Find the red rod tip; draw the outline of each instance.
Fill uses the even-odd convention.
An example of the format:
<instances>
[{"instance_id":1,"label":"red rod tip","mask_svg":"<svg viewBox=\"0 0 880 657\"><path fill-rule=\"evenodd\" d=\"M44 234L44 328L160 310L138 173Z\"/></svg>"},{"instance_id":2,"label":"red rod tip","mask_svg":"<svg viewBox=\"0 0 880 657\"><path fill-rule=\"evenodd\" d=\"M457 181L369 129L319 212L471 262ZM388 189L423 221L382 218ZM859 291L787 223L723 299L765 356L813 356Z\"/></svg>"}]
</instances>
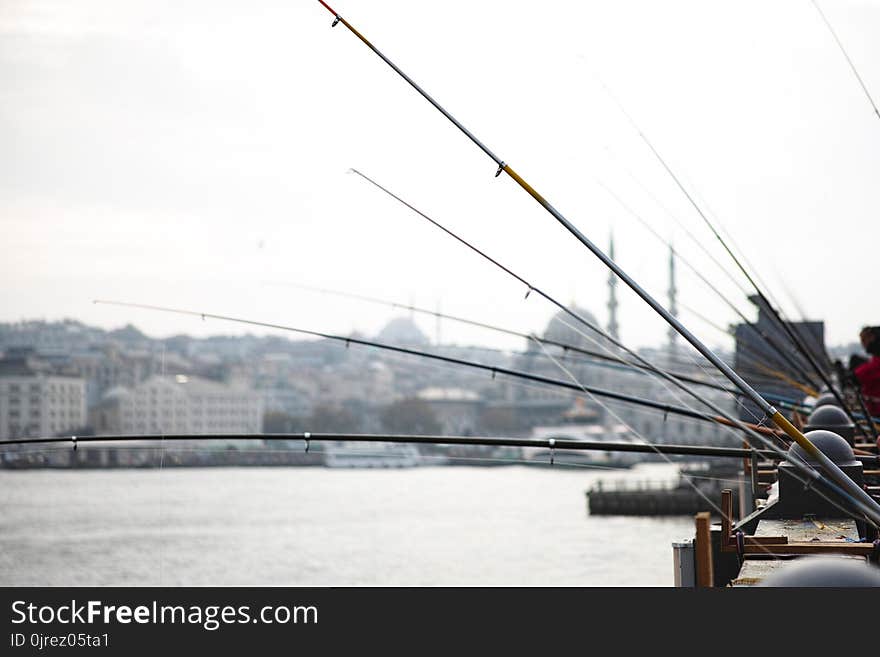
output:
<instances>
[{"instance_id":1,"label":"red rod tip","mask_svg":"<svg viewBox=\"0 0 880 657\"><path fill-rule=\"evenodd\" d=\"M335 16L338 16L337 12L330 7L327 3L322 0L318 0L321 5L322 5Z\"/></svg>"}]
</instances>

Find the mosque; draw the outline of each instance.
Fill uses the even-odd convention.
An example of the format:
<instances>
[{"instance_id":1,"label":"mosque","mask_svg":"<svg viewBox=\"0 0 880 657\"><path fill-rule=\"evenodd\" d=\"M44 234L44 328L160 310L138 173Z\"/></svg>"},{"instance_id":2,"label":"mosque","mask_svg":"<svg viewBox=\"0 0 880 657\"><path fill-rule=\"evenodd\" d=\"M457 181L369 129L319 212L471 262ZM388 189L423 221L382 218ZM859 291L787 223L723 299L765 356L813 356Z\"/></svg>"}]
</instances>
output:
<instances>
[{"instance_id":1,"label":"mosque","mask_svg":"<svg viewBox=\"0 0 880 657\"><path fill-rule=\"evenodd\" d=\"M613 434L624 424L636 439L641 436L651 441L685 444L740 446L742 440L736 433L723 427L630 404L501 376L490 385L472 389L451 373L444 376L442 368L430 370L431 383L407 368L400 368L399 379L414 395L431 405L447 432L461 434L479 432L479 415L490 410L509 419L509 432L527 435L536 427L557 426L564 423L605 426ZM597 327L601 326L595 315L586 308L572 304L568 312L561 310L551 318L541 336L545 342L527 340L523 351L514 356L508 366L520 371L622 393L636 397L704 410L694 399L658 378L619 364L587 356L559 346L566 345L615 357L631 358L610 340L577 320L572 314ZM697 377L705 377L705 372L694 363L692 347L678 343L678 335L670 326L666 346L640 350L640 354L658 367ZM383 342L416 348L426 348L431 342L410 318L401 317L391 321L377 337ZM603 331L619 342L617 278L612 272L608 279L608 321ZM485 362L488 356L477 348L436 345L439 353ZM677 292L674 253L670 249L667 309L677 316ZM701 387L700 393L722 407L734 412L732 400L727 393ZM613 239L608 254L614 258Z\"/></svg>"},{"instance_id":2,"label":"mosque","mask_svg":"<svg viewBox=\"0 0 880 657\"><path fill-rule=\"evenodd\" d=\"M636 434L655 442L673 442L679 444L709 444L739 446L741 440L735 433L717 425L678 416L664 416L662 412L597 397L561 393L558 389L537 385L524 385L520 382L506 381L503 400L495 402L509 406L525 424L533 426L563 422L596 423L608 426L625 424ZM555 346L529 341L524 352L515 359L514 368L548 377L573 381L638 397L699 409L697 402L678 389L654 377L619 365L590 358ZM630 358L608 339L592 331L561 309L552 317L542 335L543 339L609 355ZM639 353L658 366L695 376L704 374L697 365L681 365L690 361L688 346L679 344L677 334L670 326L667 345L660 349L645 350ZM612 272L608 280L608 322L604 329L614 340L619 340L617 278ZM674 254L670 250L669 268L668 308L673 315L678 315ZM733 410L730 395L701 387L699 392L723 408ZM572 304L570 311L595 326L601 326L590 310ZM608 254L614 258L613 239Z\"/></svg>"}]
</instances>

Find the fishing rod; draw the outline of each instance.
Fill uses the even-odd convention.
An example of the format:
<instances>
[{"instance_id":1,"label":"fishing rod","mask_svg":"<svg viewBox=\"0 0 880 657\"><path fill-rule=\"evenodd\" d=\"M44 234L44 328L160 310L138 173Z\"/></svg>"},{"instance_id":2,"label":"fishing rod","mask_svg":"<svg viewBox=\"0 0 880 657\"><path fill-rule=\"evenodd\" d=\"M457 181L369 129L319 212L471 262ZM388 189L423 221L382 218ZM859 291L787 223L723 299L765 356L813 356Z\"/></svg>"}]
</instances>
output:
<instances>
[{"instance_id":1,"label":"fishing rod","mask_svg":"<svg viewBox=\"0 0 880 657\"><path fill-rule=\"evenodd\" d=\"M683 303L679 302L681 309L689 313L720 333L728 337L736 338L734 331L729 328L724 328L698 311ZM745 343L738 343L737 348L736 355L743 359L749 360L754 363L758 363L766 355L762 353L760 355L753 346ZM792 380L782 372L768 368L768 371L773 373L773 378L788 382ZM796 387L799 389L806 389L799 382ZM815 389L809 389L814 393Z\"/></svg>"},{"instance_id":2,"label":"fishing rod","mask_svg":"<svg viewBox=\"0 0 880 657\"><path fill-rule=\"evenodd\" d=\"M855 395L861 411L861 418L864 423L856 423L856 426L861 429L863 434L870 439L874 440L876 444L880 447L880 432L877 425L872 419L867 407L865 400L859 387L857 385L854 389ZM871 432L870 436L864 428L865 424Z\"/></svg>"},{"instance_id":3,"label":"fishing rod","mask_svg":"<svg viewBox=\"0 0 880 657\"><path fill-rule=\"evenodd\" d=\"M282 285L337 296L408 311L473 326L524 339L528 341L558 347L564 351L579 354L595 359L619 364L630 369L645 370L649 368L639 363L635 363L615 355L606 354L556 340L525 333L499 326L412 305L357 294L302 285L281 283ZM737 389L694 377L683 373L666 370L669 375L680 380L736 395L741 394ZM587 359L575 359L576 363L592 363ZM480 347L488 351L501 351Z\"/></svg>"},{"instance_id":4,"label":"fishing rod","mask_svg":"<svg viewBox=\"0 0 880 657\"><path fill-rule=\"evenodd\" d=\"M268 284L278 285L346 298L432 316L439 319L444 319L490 330L524 339L530 342L540 343L560 347L564 352L569 351L598 359L616 362L631 368L649 369L643 365L626 360L610 353L602 353L560 341L515 331L507 328L434 310L394 301L331 289L287 282L269 282ZM699 385L713 384L716 389L738 395L738 390L693 377L689 382ZM694 362L681 359L671 359L671 361L684 366L693 366ZM686 380L688 375L671 371L672 376ZM479 349L490 351L505 352L502 350L479 347ZM577 330L574 326L564 323L570 328ZM591 362L585 358L578 362Z\"/></svg>"},{"instance_id":5,"label":"fishing rod","mask_svg":"<svg viewBox=\"0 0 880 657\"><path fill-rule=\"evenodd\" d=\"M795 380L782 371L769 367L763 361L767 354L758 351L754 346L744 343L738 343L737 356L776 380L782 381L807 395L815 397L819 394L817 390ZM719 332L730 337L737 337L732 330L723 328L696 310L680 302L681 308L691 314ZM772 398L765 393L760 393L767 399L780 400L779 396ZM755 378L754 374L749 378Z\"/></svg>"},{"instance_id":6,"label":"fishing rod","mask_svg":"<svg viewBox=\"0 0 880 657\"><path fill-rule=\"evenodd\" d=\"M756 451L742 448L663 444L647 445L629 442L594 441L564 438L524 438L432 435L334 433L294 432L289 433L195 434L170 434L63 436L12 439L0 442L0 448L16 445L69 445L75 447L81 444L91 444L151 441L155 442L178 441L250 440L268 442L287 442L301 439L311 448L311 443L331 442L393 443L398 444L539 448L566 451L589 451L635 453L660 453L665 455L734 458L750 458ZM773 462L779 457L771 450L757 450L757 456ZM871 455L857 455L856 459L864 463L876 462L880 457Z\"/></svg>"},{"instance_id":7,"label":"fishing rod","mask_svg":"<svg viewBox=\"0 0 880 657\"><path fill-rule=\"evenodd\" d=\"M880 526L880 505L842 471L775 408L761 396L652 297L612 260L583 234L504 161L491 151L419 86L323 0L318 0L334 17L333 25L342 24L439 111L491 159L497 164L496 178L504 172L625 283L689 342L751 399L766 416L801 446L810 458L814 459L838 487L844 491L847 499L876 524ZM804 463L792 458L793 463L812 479L822 479L821 475ZM751 435L746 427L740 426L747 434ZM761 441L760 435L754 432L754 437Z\"/></svg>"},{"instance_id":8,"label":"fishing rod","mask_svg":"<svg viewBox=\"0 0 880 657\"><path fill-rule=\"evenodd\" d=\"M685 234L717 267L740 291L744 296L748 296L748 293L740 281L725 267L720 262L709 250L703 241L699 240L687 226L661 202L653 192L634 174L630 168L622 164L609 148L606 145L606 150L611 154L621 167L628 175L642 190L666 215L672 219ZM600 79L600 83L605 88L606 92L610 97L614 98L607 86Z\"/></svg>"},{"instance_id":9,"label":"fishing rod","mask_svg":"<svg viewBox=\"0 0 880 657\"><path fill-rule=\"evenodd\" d=\"M526 298L534 292L601 337L627 353L645 366L648 370L669 382L709 408L735 426L738 420L730 416L726 410L692 390L681 381L676 380L599 327L540 288L525 279L486 253L385 187L356 169L350 170L442 231L512 277L527 288ZM748 433L748 429L739 426L744 430Z\"/></svg>"},{"instance_id":10,"label":"fishing rod","mask_svg":"<svg viewBox=\"0 0 880 657\"><path fill-rule=\"evenodd\" d=\"M730 327L726 328L721 326L716 322L710 319L700 312L683 302L678 301L678 304L681 309L690 313L712 328L728 337L736 337L734 332Z\"/></svg>"},{"instance_id":11,"label":"fishing rod","mask_svg":"<svg viewBox=\"0 0 880 657\"><path fill-rule=\"evenodd\" d=\"M803 340L808 321L803 307L796 299L777 271L778 277L783 289L793 304L800 318L799 323L791 323L793 327ZM824 342L816 342L821 348L821 355L829 369L835 373L842 390L847 390L847 380L835 364ZM866 429L857 422L858 413L853 413L852 418L858 428L863 435L876 441L880 439L880 434L876 425L872 422L868 422L869 435ZM864 400L861 393L860 386L856 385L853 389L855 398L863 417L870 417Z\"/></svg>"},{"instance_id":12,"label":"fishing rod","mask_svg":"<svg viewBox=\"0 0 880 657\"><path fill-rule=\"evenodd\" d=\"M727 426L739 427L731 420L722 416L715 417L699 411L591 386L585 386L558 379L504 367L485 364L463 359L350 336L344 336L284 325L204 312L127 302L104 300L95 300L94 304L99 304L143 309L224 321L294 332L344 343L348 346L354 344L472 368L490 372L492 376L503 375L579 392L584 392L613 400L653 409L664 413L683 416ZM768 435L776 435L776 431L770 427L745 424L751 430Z\"/></svg>"},{"instance_id":13,"label":"fishing rod","mask_svg":"<svg viewBox=\"0 0 880 657\"><path fill-rule=\"evenodd\" d=\"M309 452L312 442L384 443L424 445L507 447L542 448L549 450L549 466L555 465L556 450L573 452L590 451L632 453L659 453L665 455L742 459L754 454L754 450L717 447L702 447L683 445L641 445L633 443L584 441L561 438L532 439L384 434L358 434L301 432L282 434L237 434L203 435L177 434L80 436L18 439L0 442L0 454L7 448L31 445L70 445L75 453L80 444L135 443L133 449L155 450L160 449L165 453L167 441L181 441L191 444L182 448L171 448L172 452L182 449L193 449L192 443L222 439L242 441L254 440L262 443L304 441L304 454ZM294 449L275 450L264 447L249 453L292 453ZM475 457L467 460L489 462L516 462L512 459L486 458ZM876 456L859 457L864 464L878 461ZM10 449L10 454L30 454L34 452ZM772 462L773 452L758 452ZM533 459L520 462L539 466L540 461ZM696 475L684 477L693 486L692 479L704 478ZM834 501L817 491L823 498L836 505ZM333 453L338 451L332 447L323 453ZM560 466L572 465L562 460ZM461 460L461 457L451 456L452 460Z\"/></svg>"},{"instance_id":14,"label":"fishing rod","mask_svg":"<svg viewBox=\"0 0 880 657\"><path fill-rule=\"evenodd\" d=\"M752 374L751 379L760 378L767 381L774 380L780 380L786 383L810 396L817 396L818 392L800 384L783 373L765 366L757 357L746 354L740 353L740 357L744 357L770 376ZM772 393L763 392L759 393L766 399L775 403L786 410L791 410L804 414L808 414L813 410L812 406L804 404L798 400ZM722 390L738 397L742 397L743 393L736 389L727 388L715 384L716 389ZM628 364L623 367L632 368L649 369L637 364L624 361ZM688 380L666 369L666 372L682 380ZM705 385L705 381L700 379L694 379L693 383ZM562 321L565 325L575 329L572 325ZM591 362L585 359L575 362ZM542 339L537 342L541 344L546 342ZM563 355L556 358L567 358ZM692 363L685 363L687 365L694 365ZM705 370L702 374L709 374Z\"/></svg>"},{"instance_id":15,"label":"fishing rod","mask_svg":"<svg viewBox=\"0 0 880 657\"><path fill-rule=\"evenodd\" d=\"M753 277L746 269L716 228L713 223L649 139L618 99L611 92L603 83L606 92L642 140L693 207L756 292L762 304L769 312L771 316L785 332L790 340L801 354L811 365L825 385L834 392L831 384L824 372L815 361L812 354L798 338L787 324L782 320L773 304L769 300ZM842 398L835 393L838 402L846 409L846 405Z\"/></svg>"},{"instance_id":16,"label":"fishing rod","mask_svg":"<svg viewBox=\"0 0 880 657\"><path fill-rule=\"evenodd\" d=\"M649 367L611 354L605 354L560 341L525 333L483 322L409 304L358 294L307 285L283 282L269 283L272 284L340 297L417 313L481 328L521 338L531 342L559 347L565 352L570 352L584 355L594 359L620 364L624 368L651 371ZM686 382L711 388L739 396L743 394L738 389L666 369L668 375ZM794 400L773 395L761 394L777 403L784 404L786 409L804 411L809 409ZM574 359L564 353L560 358L571 359L574 363L603 365L586 358ZM477 347L477 349L494 353L508 353L507 351L485 347ZM798 383L786 378L789 383L802 388ZM679 361L683 365L692 365L692 362ZM808 388L805 394L812 394ZM566 323L570 328L577 329Z\"/></svg>"},{"instance_id":17,"label":"fishing rod","mask_svg":"<svg viewBox=\"0 0 880 657\"><path fill-rule=\"evenodd\" d=\"M791 305L795 309L797 317L799 318L797 323L792 322L792 326L802 339L806 339L804 332L809 321L806 313L802 304L796 297L778 270L774 269L778 283ZM833 369L832 360L824 344L821 344L822 350L821 356L829 370ZM773 299L783 316L787 319L788 313L785 312L781 303L777 299Z\"/></svg>"},{"instance_id":18,"label":"fishing rod","mask_svg":"<svg viewBox=\"0 0 880 657\"><path fill-rule=\"evenodd\" d=\"M402 204L418 215L518 281L528 289L527 296L533 291L608 341L625 351L643 364L647 370L670 381L675 385L731 422L736 422L726 412L682 385L680 381L672 381L665 372L652 364L601 329L532 283L523 278L493 258L483 251L380 184L356 169L350 170L389 196ZM569 324L569 328L577 329Z\"/></svg>"},{"instance_id":19,"label":"fishing rod","mask_svg":"<svg viewBox=\"0 0 880 657\"><path fill-rule=\"evenodd\" d=\"M810 365L834 396L836 400L855 424L855 419L842 396L834 387L824 370L820 367L811 351L801 341L788 324L784 322L774 306L766 296L753 277L746 269L692 195L685 187L652 143L619 101L612 94L612 98L633 128L693 207L756 292L763 308L767 309L770 315L783 330L793 344Z\"/></svg>"},{"instance_id":20,"label":"fishing rod","mask_svg":"<svg viewBox=\"0 0 880 657\"><path fill-rule=\"evenodd\" d=\"M709 250L703 241L699 240L681 220L667 208L647 186L633 173L631 169L619 161L611 149L606 145L606 150L629 176L667 216L671 218L687 236L725 275L748 299L749 294L743 285L733 275ZM622 105L601 78L595 76L605 92L634 128L638 131L638 127ZM729 234L725 231L727 238L740 252L742 257L755 274L764 289L769 289L765 282L761 279L754 266L750 263ZM773 300L777 307L782 307L775 298ZM830 366L830 358L825 360ZM805 379L811 379L808 375Z\"/></svg>"},{"instance_id":21,"label":"fishing rod","mask_svg":"<svg viewBox=\"0 0 880 657\"><path fill-rule=\"evenodd\" d=\"M169 441L238 440L281 441L301 440L310 443L340 441L349 442L439 445L457 445L557 449L563 451L584 451L646 453L659 453L669 455L735 458L749 458L753 453L752 449L668 444L656 444L648 445L626 442L591 441L566 438L524 438L424 435L328 433L299 432L299 433L193 435L189 434L115 435L30 438L16 439L0 442L0 447L15 445L53 444L72 445L112 442ZM774 453L769 450L758 450L757 455L768 460L774 460ZM866 456L861 459L867 461L875 457Z\"/></svg>"},{"instance_id":22,"label":"fishing rod","mask_svg":"<svg viewBox=\"0 0 880 657\"><path fill-rule=\"evenodd\" d=\"M812 379L787 351L777 344L775 340L746 317L732 301L724 294L696 267L687 259L682 256L669 241L664 238L642 217L624 201L607 185L599 179L595 179L596 183L607 193L629 214L634 218L659 241L670 249L671 254L685 265L688 269L731 309L736 313L745 324L771 347L774 357L780 356L805 380L812 382Z\"/></svg>"},{"instance_id":23,"label":"fishing rod","mask_svg":"<svg viewBox=\"0 0 880 657\"><path fill-rule=\"evenodd\" d=\"M775 451L781 459L789 461L802 473L806 475L807 479L798 479L808 487L814 481L820 481L843 499L845 499L873 521L873 509L843 490L834 482L825 480L817 473L803 462L779 448L776 444L759 434L768 435L765 431L752 432L750 428L757 425L749 425L732 417L725 411L688 388L682 382L673 380L662 371L655 368L653 372L666 379L715 411L732 426L741 429L749 436ZM528 288L527 296L534 291L587 326L641 361L649 365L643 358L573 311L564 306L559 302L444 226L389 190L356 169L351 170L417 214L520 282ZM571 373L562 368L585 393L590 393ZM774 432L772 437L779 438Z\"/></svg>"},{"instance_id":24,"label":"fishing rod","mask_svg":"<svg viewBox=\"0 0 880 657\"><path fill-rule=\"evenodd\" d=\"M632 215L660 240L665 244L705 283L742 319L744 323L773 349L772 357L779 363L781 355L796 368L798 374L804 380L810 381L815 391L815 383L799 364L794 362L794 353L790 354L782 348L766 333L750 320L709 282L705 278L700 272L694 269L669 242L663 238L639 215L624 202L606 185L597 180L600 185L628 212ZM697 238L679 218L668 209L646 185L627 167L618 161L618 163L628 175L668 217L672 219L680 228L727 277L739 289L742 294L749 297L745 287L719 262L702 241ZM603 81L598 79L606 93L638 132L637 127L621 104ZM690 311L723 333L731 333L721 328L694 311ZM823 352L826 364L830 365L830 358ZM800 328L793 324L796 331L803 337ZM617 160L612 151L606 145L606 150ZM794 384L800 389L806 389L802 384ZM762 285L766 288L766 284L761 280ZM687 308L684 304L679 303L683 308ZM729 233L727 238L732 242ZM807 394L818 394L812 391ZM792 381L786 377L787 382ZM746 261L754 270L753 266Z\"/></svg>"},{"instance_id":25,"label":"fishing rod","mask_svg":"<svg viewBox=\"0 0 880 657\"><path fill-rule=\"evenodd\" d=\"M850 67L852 71L873 109L875 114L880 118L880 110L871 95L865 83L856 68L854 63L847 52L831 24L818 4L816 0L811 0L814 6L824 22Z\"/></svg>"}]
</instances>

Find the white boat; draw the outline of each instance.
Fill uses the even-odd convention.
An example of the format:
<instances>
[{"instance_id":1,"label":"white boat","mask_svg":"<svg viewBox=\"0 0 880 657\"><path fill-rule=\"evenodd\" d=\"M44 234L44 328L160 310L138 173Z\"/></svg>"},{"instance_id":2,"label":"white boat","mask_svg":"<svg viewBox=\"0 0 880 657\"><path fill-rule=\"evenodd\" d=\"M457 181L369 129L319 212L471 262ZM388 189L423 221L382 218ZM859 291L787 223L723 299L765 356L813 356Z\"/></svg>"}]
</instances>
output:
<instances>
[{"instance_id":1,"label":"white boat","mask_svg":"<svg viewBox=\"0 0 880 657\"><path fill-rule=\"evenodd\" d=\"M325 466L339 468L398 468L419 466L424 462L416 446L411 444L375 443L367 443L340 441L336 441L329 444L325 452Z\"/></svg>"},{"instance_id":2,"label":"white boat","mask_svg":"<svg viewBox=\"0 0 880 657\"><path fill-rule=\"evenodd\" d=\"M634 442L632 432L623 424L608 425L592 422L584 423L568 423L550 426L538 426L533 428L530 438L545 440L551 439L591 442L610 442L623 443ZM591 450L551 450L547 449L527 453L526 458L537 463L549 464L552 455L553 462L561 464L593 465L611 467L631 467L641 458L638 454L623 452L611 452Z\"/></svg>"}]
</instances>

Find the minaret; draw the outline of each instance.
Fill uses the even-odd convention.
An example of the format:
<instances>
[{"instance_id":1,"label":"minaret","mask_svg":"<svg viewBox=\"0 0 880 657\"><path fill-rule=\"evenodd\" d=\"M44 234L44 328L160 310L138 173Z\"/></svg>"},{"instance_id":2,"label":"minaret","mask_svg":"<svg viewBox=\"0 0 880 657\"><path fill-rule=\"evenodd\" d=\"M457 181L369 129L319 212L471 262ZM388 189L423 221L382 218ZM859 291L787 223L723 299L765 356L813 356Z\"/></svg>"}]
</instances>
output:
<instances>
[{"instance_id":1,"label":"minaret","mask_svg":"<svg viewBox=\"0 0 880 657\"><path fill-rule=\"evenodd\" d=\"M616 340L619 340L619 328L617 318L617 313L618 303L616 297L617 276L611 271L608 278L609 294L609 299L607 305L609 313L609 317L607 329L608 334ZM609 256L613 261L615 257L613 234L611 234L609 248Z\"/></svg>"},{"instance_id":2,"label":"minaret","mask_svg":"<svg viewBox=\"0 0 880 657\"><path fill-rule=\"evenodd\" d=\"M669 305L668 310L671 315L677 319L677 291L675 279L675 253L674 248L670 243L669 262L669 288L668 292L669 298ZM671 325L668 331L669 347L670 354L676 350L678 334L676 330Z\"/></svg>"}]
</instances>

